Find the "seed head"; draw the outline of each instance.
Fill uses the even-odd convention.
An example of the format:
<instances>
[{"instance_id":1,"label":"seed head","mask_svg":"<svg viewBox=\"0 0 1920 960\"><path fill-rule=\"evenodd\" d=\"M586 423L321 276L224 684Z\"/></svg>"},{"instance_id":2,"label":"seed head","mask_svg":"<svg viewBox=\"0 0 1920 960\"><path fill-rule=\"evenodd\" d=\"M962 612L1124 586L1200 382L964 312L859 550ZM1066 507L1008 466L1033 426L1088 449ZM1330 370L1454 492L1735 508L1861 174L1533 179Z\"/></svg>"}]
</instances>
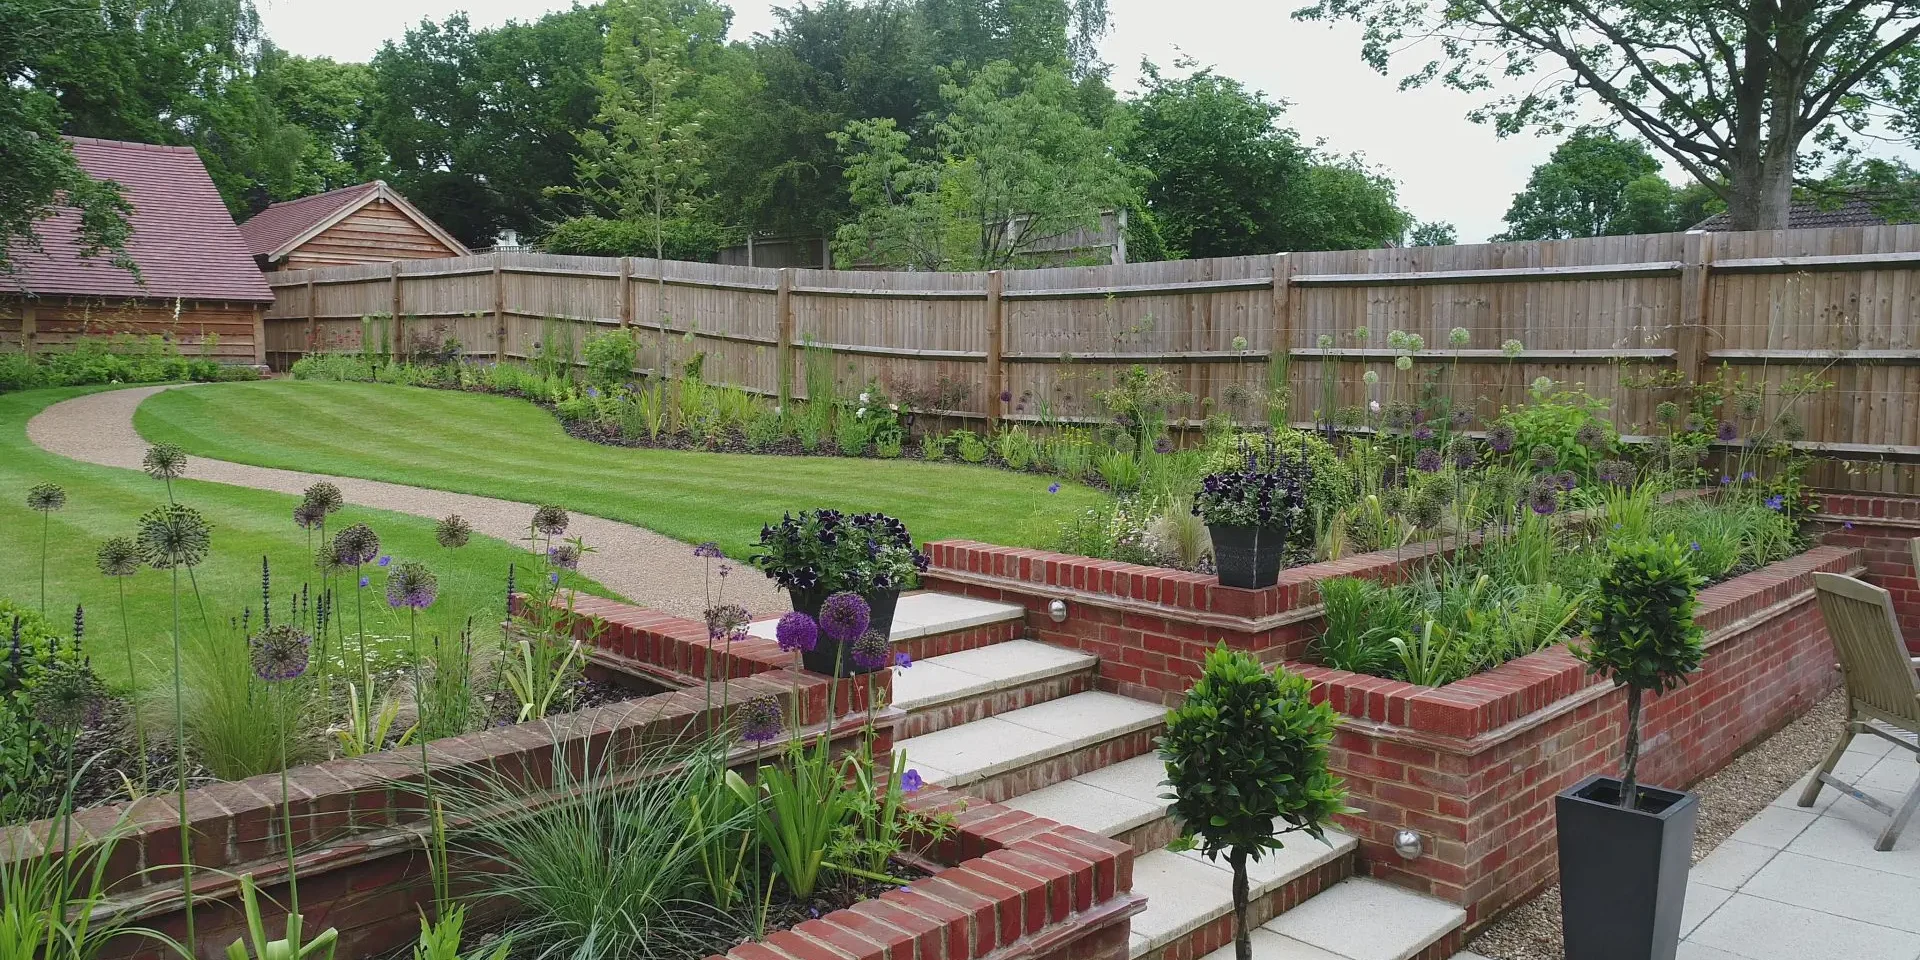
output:
<instances>
[{"instance_id":1,"label":"seed head","mask_svg":"<svg viewBox=\"0 0 1920 960\"><path fill-rule=\"evenodd\" d=\"M67 501L67 495L63 487L54 483L47 482L38 484L29 489L26 499L26 504L30 509L46 514L63 509Z\"/></svg>"},{"instance_id":2,"label":"seed head","mask_svg":"<svg viewBox=\"0 0 1920 960\"><path fill-rule=\"evenodd\" d=\"M541 534L550 537L560 537L567 529L570 519L566 510L558 505L543 505L536 509L531 522L532 529Z\"/></svg>"},{"instance_id":3,"label":"seed head","mask_svg":"<svg viewBox=\"0 0 1920 960\"><path fill-rule=\"evenodd\" d=\"M437 595L437 579L424 564L414 561L405 561L393 567L388 576L386 594L389 606L395 608L405 607L417 610L424 609L432 605Z\"/></svg>"},{"instance_id":4,"label":"seed head","mask_svg":"<svg viewBox=\"0 0 1920 960\"><path fill-rule=\"evenodd\" d=\"M137 545L142 556L150 566L162 569L182 567L194 568L204 561L210 548L211 526L197 510L180 504L169 504L152 509L142 515L138 523Z\"/></svg>"},{"instance_id":5,"label":"seed head","mask_svg":"<svg viewBox=\"0 0 1920 960\"><path fill-rule=\"evenodd\" d=\"M130 577L138 571L141 560L140 548L131 537L114 537L103 541L98 549L96 559L98 568L103 575L111 577Z\"/></svg>"},{"instance_id":6,"label":"seed head","mask_svg":"<svg viewBox=\"0 0 1920 960\"><path fill-rule=\"evenodd\" d=\"M167 481L177 479L184 475L188 459L183 450L176 445L163 443L150 446L143 456L142 469L153 479Z\"/></svg>"},{"instance_id":7,"label":"seed head","mask_svg":"<svg viewBox=\"0 0 1920 960\"><path fill-rule=\"evenodd\" d=\"M471 525L458 514L452 514L439 521L435 529L435 539L442 548L455 549L466 546L469 542L472 530Z\"/></svg>"},{"instance_id":8,"label":"seed head","mask_svg":"<svg viewBox=\"0 0 1920 960\"><path fill-rule=\"evenodd\" d=\"M324 515L329 515L339 510L344 504L344 497L336 485L327 481L321 481L313 484L304 491L303 502L314 506L321 510Z\"/></svg>"},{"instance_id":9,"label":"seed head","mask_svg":"<svg viewBox=\"0 0 1920 960\"><path fill-rule=\"evenodd\" d=\"M335 567L357 567L375 560L380 552L380 541L378 535L365 523L356 523L343 530L333 538Z\"/></svg>"}]
</instances>

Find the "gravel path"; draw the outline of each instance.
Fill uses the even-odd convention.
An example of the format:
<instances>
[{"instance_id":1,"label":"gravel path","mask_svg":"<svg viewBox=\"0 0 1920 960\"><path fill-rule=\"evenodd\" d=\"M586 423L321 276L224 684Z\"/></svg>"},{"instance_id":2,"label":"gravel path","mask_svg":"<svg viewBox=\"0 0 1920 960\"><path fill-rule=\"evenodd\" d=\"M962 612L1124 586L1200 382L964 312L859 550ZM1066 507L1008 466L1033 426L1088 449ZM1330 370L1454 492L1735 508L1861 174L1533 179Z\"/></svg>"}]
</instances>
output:
<instances>
[{"instance_id":1,"label":"gravel path","mask_svg":"<svg viewBox=\"0 0 1920 960\"><path fill-rule=\"evenodd\" d=\"M1812 707L1809 711L1692 788L1701 798L1692 861L1699 862L1823 759L1833 744L1844 718L1843 692L1837 690ZM1563 960L1565 953L1561 934L1559 889L1556 884L1503 916L1480 933L1468 949L1492 960Z\"/></svg>"},{"instance_id":2,"label":"gravel path","mask_svg":"<svg viewBox=\"0 0 1920 960\"><path fill-rule=\"evenodd\" d=\"M580 572L635 603L698 620L706 603L705 565L693 558L691 546L637 526L575 513L568 534L581 536L595 551L582 558ZM525 538L532 504L368 480L274 469L195 457L189 461L188 476L193 479L297 495L317 480L332 480L352 504L436 519L456 513L468 520L476 532L514 543ZM132 388L91 394L51 405L27 424L29 440L48 451L77 461L137 470L148 444L134 429L132 415L141 402L160 391L183 385ZM787 599L756 571L747 570L728 578L727 597L760 616L788 610Z\"/></svg>"}]
</instances>

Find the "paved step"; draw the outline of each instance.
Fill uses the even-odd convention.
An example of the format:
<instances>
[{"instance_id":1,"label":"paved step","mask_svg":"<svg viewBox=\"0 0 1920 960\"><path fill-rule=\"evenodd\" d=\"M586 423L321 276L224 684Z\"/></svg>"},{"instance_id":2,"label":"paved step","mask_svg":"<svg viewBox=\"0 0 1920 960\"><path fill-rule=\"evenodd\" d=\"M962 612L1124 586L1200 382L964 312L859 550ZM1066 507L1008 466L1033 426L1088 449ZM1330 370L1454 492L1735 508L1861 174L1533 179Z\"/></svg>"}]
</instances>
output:
<instances>
[{"instance_id":1,"label":"paved step","mask_svg":"<svg viewBox=\"0 0 1920 960\"><path fill-rule=\"evenodd\" d=\"M993 802L1005 800L1152 751L1152 739L1164 725L1164 707L1109 693L1084 692L899 741L895 747L926 780Z\"/></svg>"},{"instance_id":2,"label":"paved step","mask_svg":"<svg viewBox=\"0 0 1920 960\"><path fill-rule=\"evenodd\" d=\"M1149 898L1146 910L1133 918L1130 957L1155 959L1196 956L1226 943L1230 952L1232 935L1232 871L1224 859L1214 862L1197 851L1175 852L1159 848L1135 859L1133 891ZM1296 833L1288 838L1283 849L1249 864L1250 915L1253 923L1261 923L1350 876L1358 841L1343 833L1329 829L1326 844Z\"/></svg>"},{"instance_id":3,"label":"paved step","mask_svg":"<svg viewBox=\"0 0 1920 960\"><path fill-rule=\"evenodd\" d=\"M1017 639L917 661L909 669L896 671L893 680L893 704L909 714L897 736L915 737L1093 689L1098 657L1025 639Z\"/></svg>"},{"instance_id":4,"label":"paved step","mask_svg":"<svg viewBox=\"0 0 1920 960\"><path fill-rule=\"evenodd\" d=\"M1126 842L1142 855L1168 845L1177 834L1177 827L1169 815L1171 801L1161 796L1170 789L1161 783L1165 778L1164 764L1156 753L1149 753L1004 801L1007 806Z\"/></svg>"},{"instance_id":5,"label":"paved step","mask_svg":"<svg viewBox=\"0 0 1920 960\"><path fill-rule=\"evenodd\" d=\"M1437 960L1455 956L1460 946L1452 941L1465 921L1465 910L1451 903L1373 879L1351 877L1265 922L1253 935L1254 960L1408 960L1431 957ZM1205 960L1232 960L1231 943L1224 949L1208 956Z\"/></svg>"},{"instance_id":6,"label":"paved step","mask_svg":"<svg viewBox=\"0 0 1920 960\"><path fill-rule=\"evenodd\" d=\"M1024 634L1025 607L933 591L904 594L899 599L890 633L894 648L919 660L999 643ZM749 627L750 635L764 639L775 639L776 617L753 622Z\"/></svg>"}]
</instances>

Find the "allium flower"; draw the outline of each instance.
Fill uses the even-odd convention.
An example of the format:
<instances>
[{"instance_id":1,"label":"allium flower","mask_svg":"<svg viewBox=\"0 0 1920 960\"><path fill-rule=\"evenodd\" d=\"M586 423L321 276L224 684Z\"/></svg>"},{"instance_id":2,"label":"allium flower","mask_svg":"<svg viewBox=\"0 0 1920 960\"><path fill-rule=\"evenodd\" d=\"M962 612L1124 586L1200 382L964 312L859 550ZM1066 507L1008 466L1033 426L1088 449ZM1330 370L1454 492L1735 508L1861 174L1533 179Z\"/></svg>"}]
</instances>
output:
<instances>
[{"instance_id":1,"label":"allium flower","mask_svg":"<svg viewBox=\"0 0 1920 960\"><path fill-rule=\"evenodd\" d=\"M1365 326L1358 326L1352 332L1352 337L1358 341L1367 341L1370 337L1370 329Z\"/></svg>"},{"instance_id":2,"label":"allium flower","mask_svg":"<svg viewBox=\"0 0 1920 960\"><path fill-rule=\"evenodd\" d=\"M1409 345L1409 335L1403 330L1396 329L1390 331L1387 337L1387 342L1390 347L1396 349L1407 349Z\"/></svg>"},{"instance_id":3,"label":"allium flower","mask_svg":"<svg viewBox=\"0 0 1920 960\"><path fill-rule=\"evenodd\" d=\"M1412 369L1414 364L1411 356L1403 355L1395 358L1394 363L1396 369L1404 372Z\"/></svg>"},{"instance_id":4,"label":"allium flower","mask_svg":"<svg viewBox=\"0 0 1920 960\"><path fill-rule=\"evenodd\" d=\"M856 668L869 671L880 669L889 663L891 651L889 639L876 632L867 632L852 643L849 653L850 659Z\"/></svg>"},{"instance_id":5,"label":"allium flower","mask_svg":"<svg viewBox=\"0 0 1920 960\"><path fill-rule=\"evenodd\" d=\"M770 695L761 695L746 701L741 708L741 726L743 739L748 742L763 745L780 738L783 727L783 713L778 699Z\"/></svg>"},{"instance_id":6,"label":"allium flower","mask_svg":"<svg viewBox=\"0 0 1920 960\"><path fill-rule=\"evenodd\" d=\"M579 549L571 543L561 543L548 548L548 561L554 566L562 569L573 570L578 569L581 557Z\"/></svg>"},{"instance_id":7,"label":"allium flower","mask_svg":"<svg viewBox=\"0 0 1920 960\"><path fill-rule=\"evenodd\" d=\"M1362 379L1364 383L1370 386L1377 385L1380 379L1378 372L1374 370L1368 370L1363 373Z\"/></svg>"},{"instance_id":8,"label":"allium flower","mask_svg":"<svg viewBox=\"0 0 1920 960\"><path fill-rule=\"evenodd\" d=\"M1442 466L1442 456L1439 450L1432 448L1423 448L1415 455L1414 467L1421 472L1431 473L1439 471Z\"/></svg>"},{"instance_id":9,"label":"allium flower","mask_svg":"<svg viewBox=\"0 0 1920 960\"><path fill-rule=\"evenodd\" d=\"M1558 487L1549 479L1544 478L1531 485L1525 503L1535 513L1542 516L1552 515L1558 508Z\"/></svg>"},{"instance_id":10,"label":"allium flower","mask_svg":"<svg viewBox=\"0 0 1920 960\"><path fill-rule=\"evenodd\" d=\"M1170 438L1164 437L1157 438L1152 446L1155 452L1163 455L1171 453L1173 449L1173 443Z\"/></svg>"},{"instance_id":11,"label":"allium flower","mask_svg":"<svg viewBox=\"0 0 1920 960\"><path fill-rule=\"evenodd\" d=\"M336 485L325 480L310 485L303 493L303 502L317 507L326 514L331 514L339 510L344 505L344 497Z\"/></svg>"},{"instance_id":12,"label":"allium flower","mask_svg":"<svg viewBox=\"0 0 1920 960\"><path fill-rule=\"evenodd\" d=\"M36 716L45 725L56 729L74 730L98 718L102 698L99 683L90 670L69 660L56 660L49 664L29 695Z\"/></svg>"},{"instance_id":13,"label":"allium flower","mask_svg":"<svg viewBox=\"0 0 1920 960\"><path fill-rule=\"evenodd\" d=\"M1449 345L1458 348L1466 347L1471 341L1471 332L1465 327L1454 327L1449 331L1448 338Z\"/></svg>"},{"instance_id":14,"label":"allium flower","mask_svg":"<svg viewBox=\"0 0 1920 960\"><path fill-rule=\"evenodd\" d=\"M283 624L266 629L250 638L249 647L252 666L256 677L267 682L278 682L295 679L303 675L309 667L312 637L291 625Z\"/></svg>"},{"instance_id":15,"label":"allium flower","mask_svg":"<svg viewBox=\"0 0 1920 960\"><path fill-rule=\"evenodd\" d=\"M1525 350L1524 344L1516 339L1508 339L1503 341L1500 347L1500 351L1503 357L1510 360L1518 358Z\"/></svg>"},{"instance_id":16,"label":"allium flower","mask_svg":"<svg viewBox=\"0 0 1920 960\"><path fill-rule=\"evenodd\" d=\"M1575 441L1591 450L1599 450L1604 448L1607 442L1606 431L1598 423L1589 422L1584 424L1576 431Z\"/></svg>"},{"instance_id":17,"label":"allium flower","mask_svg":"<svg viewBox=\"0 0 1920 960\"><path fill-rule=\"evenodd\" d=\"M28 492L25 502L29 509L44 513L49 513L62 510L67 501L67 494L60 485L52 483L35 484Z\"/></svg>"},{"instance_id":18,"label":"allium flower","mask_svg":"<svg viewBox=\"0 0 1920 960\"><path fill-rule=\"evenodd\" d=\"M198 511L180 504L169 504L149 510L139 520L136 540L141 556L152 566L163 569L184 566L192 569L204 561L210 548L210 525Z\"/></svg>"},{"instance_id":19,"label":"allium flower","mask_svg":"<svg viewBox=\"0 0 1920 960\"><path fill-rule=\"evenodd\" d=\"M458 514L452 514L439 521L435 529L435 540L442 548L453 549L464 547L469 543L472 531L471 524Z\"/></svg>"},{"instance_id":20,"label":"allium flower","mask_svg":"<svg viewBox=\"0 0 1920 960\"><path fill-rule=\"evenodd\" d=\"M1422 441L1427 441L1433 439L1435 432L1434 428L1429 424L1422 423L1413 430L1412 435L1415 440Z\"/></svg>"},{"instance_id":21,"label":"allium flower","mask_svg":"<svg viewBox=\"0 0 1920 960\"><path fill-rule=\"evenodd\" d=\"M1614 459L1600 461L1596 466L1596 477L1600 482L1613 485L1624 485L1632 483L1635 475L1635 468L1626 461Z\"/></svg>"},{"instance_id":22,"label":"allium flower","mask_svg":"<svg viewBox=\"0 0 1920 960\"><path fill-rule=\"evenodd\" d=\"M912 666L912 659L909 653L905 652L897 652L894 656L894 667L901 669L910 669Z\"/></svg>"},{"instance_id":23,"label":"allium flower","mask_svg":"<svg viewBox=\"0 0 1920 960\"><path fill-rule=\"evenodd\" d=\"M1735 408L1737 416L1743 419L1752 420L1756 419L1760 416L1763 405L1763 398L1761 394L1749 391L1738 393L1735 399Z\"/></svg>"},{"instance_id":24,"label":"allium flower","mask_svg":"<svg viewBox=\"0 0 1920 960\"><path fill-rule=\"evenodd\" d=\"M96 559L98 568L103 575L111 577L130 577L138 571L140 563L140 549L133 539L125 537L114 537L102 542L98 549Z\"/></svg>"},{"instance_id":25,"label":"allium flower","mask_svg":"<svg viewBox=\"0 0 1920 960\"><path fill-rule=\"evenodd\" d=\"M1318 348L1324 350L1333 348L1336 339L1330 334L1320 334L1315 341Z\"/></svg>"},{"instance_id":26,"label":"allium flower","mask_svg":"<svg viewBox=\"0 0 1920 960\"><path fill-rule=\"evenodd\" d=\"M188 458L180 447L170 444L156 444L149 447L142 458L142 469L153 479L165 481L176 479L184 475Z\"/></svg>"},{"instance_id":27,"label":"allium flower","mask_svg":"<svg viewBox=\"0 0 1920 960\"><path fill-rule=\"evenodd\" d=\"M437 595L437 579L424 564L414 561L406 561L396 566L388 576L386 587L387 600L390 607L397 608L405 607L417 610L424 609L432 605Z\"/></svg>"},{"instance_id":28,"label":"allium flower","mask_svg":"<svg viewBox=\"0 0 1920 960\"><path fill-rule=\"evenodd\" d=\"M717 640L731 636L738 637L750 621L751 616L745 608L737 604L721 604L704 610L704 617L710 639Z\"/></svg>"},{"instance_id":29,"label":"allium flower","mask_svg":"<svg viewBox=\"0 0 1920 960\"><path fill-rule=\"evenodd\" d=\"M1543 375L1536 378L1532 383L1532 388L1535 393L1540 394L1545 394L1551 391L1554 385L1554 381L1549 377Z\"/></svg>"},{"instance_id":30,"label":"allium flower","mask_svg":"<svg viewBox=\"0 0 1920 960\"><path fill-rule=\"evenodd\" d=\"M1474 442L1466 437L1456 437L1449 443L1447 452L1449 457L1457 468L1464 470L1472 467L1477 460L1478 455Z\"/></svg>"},{"instance_id":31,"label":"allium flower","mask_svg":"<svg viewBox=\"0 0 1920 960\"><path fill-rule=\"evenodd\" d=\"M708 559L719 558L723 556L721 549L716 542L708 541L694 547L694 557Z\"/></svg>"},{"instance_id":32,"label":"allium flower","mask_svg":"<svg viewBox=\"0 0 1920 960\"><path fill-rule=\"evenodd\" d=\"M341 567L357 567L373 561L380 553L380 541L378 535L365 523L356 523L343 530L333 538L335 564Z\"/></svg>"},{"instance_id":33,"label":"allium flower","mask_svg":"<svg viewBox=\"0 0 1920 960\"><path fill-rule=\"evenodd\" d=\"M1463 408L1452 411L1449 418L1450 427L1455 430L1463 430L1471 427L1474 420L1473 410Z\"/></svg>"},{"instance_id":34,"label":"allium flower","mask_svg":"<svg viewBox=\"0 0 1920 960\"><path fill-rule=\"evenodd\" d=\"M1537 444L1530 450L1530 459L1535 468L1542 471L1550 470L1557 465L1559 458L1558 451L1549 444Z\"/></svg>"},{"instance_id":35,"label":"allium flower","mask_svg":"<svg viewBox=\"0 0 1920 960\"><path fill-rule=\"evenodd\" d=\"M1432 491L1415 498L1407 506L1407 518L1419 529L1431 529L1437 527L1444 516L1445 501L1438 491Z\"/></svg>"},{"instance_id":36,"label":"allium flower","mask_svg":"<svg viewBox=\"0 0 1920 960\"><path fill-rule=\"evenodd\" d=\"M1013 398L1012 394L1010 390L1003 390L1000 395L1000 401L1003 403L1011 402Z\"/></svg>"},{"instance_id":37,"label":"allium flower","mask_svg":"<svg viewBox=\"0 0 1920 960\"><path fill-rule=\"evenodd\" d=\"M532 528L540 534L550 537L557 537L565 533L570 521L567 511L562 507L555 505L544 505L537 508L531 521Z\"/></svg>"},{"instance_id":38,"label":"allium flower","mask_svg":"<svg viewBox=\"0 0 1920 960\"><path fill-rule=\"evenodd\" d=\"M1716 438L1721 442L1725 443L1734 441L1737 436L1737 429L1731 421L1721 420L1718 425L1716 432Z\"/></svg>"},{"instance_id":39,"label":"allium flower","mask_svg":"<svg viewBox=\"0 0 1920 960\"><path fill-rule=\"evenodd\" d=\"M1246 337L1242 336L1235 336L1231 341L1231 349L1235 351L1244 351L1248 349L1248 342Z\"/></svg>"},{"instance_id":40,"label":"allium flower","mask_svg":"<svg viewBox=\"0 0 1920 960\"><path fill-rule=\"evenodd\" d=\"M1371 400L1368 405L1368 409L1371 414L1378 415L1381 411L1381 403L1377 400Z\"/></svg>"},{"instance_id":41,"label":"allium flower","mask_svg":"<svg viewBox=\"0 0 1920 960\"><path fill-rule=\"evenodd\" d=\"M1555 485L1562 491L1571 491L1578 486L1578 476L1571 470L1564 470L1553 475L1552 479Z\"/></svg>"},{"instance_id":42,"label":"allium flower","mask_svg":"<svg viewBox=\"0 0 1920 960\"><path fill-rule=\"evenodd\" d=\"M1407 349L1415 353L1423 351L1427 345L1423 335L1419 334L1407 334Z\"/></svg>"},{"instance_id":43,"label":"allium flower","mask_svg":"<svg viewBox=\"0 0 1920 960\"><path fill-rule=\"evenodd\" d=\"M818 621L819 628L830 638L844 643L850 642L866 633L871 619L871 610L866 600L855 593L844 591L830 595L822 605Z\"/></svg>"},{"instance_id":44,"label":"allium flower","mask_svg":"<svg viewBox=\"0 0 1920 960\"><path fill-rule=\"evenodd\" d=\"M906 793L916 792L924 786L924 779L917 769L910 768L903 771L900 782L901 790Z\"/></svg>"},{"instance_id":45,"label":"allium flower","mask_svg":"<svg viewBox=\"0 0 1920 960\"><path fill-rule=\"evenodd\" d=\"M1677 403L1672 401L1664 401L1657 405L1655 412L1656 419L1663 424L1670 425L1680 420L1681 408Z\"/></svg>"},{"instance_id":46,"label":"allium flower","mask_svg":"<svg viewBox=\"0 0 1920 960\"><path fill-rule=\"evenodd\" d=\"M776 640L781 650L788 652L811 652L817 647L819 626L812 617L798 610L785 613L777 622L775 630Z\"/></svg>"},{"instance_id":47,"label":"allium flower","mask_svg":"<svg viewBox=\"0 0 1920 960\"><path fill-rule=\"evenodd\" d=\"M317 505L308 501L303 500L292 510L292 519L300 529L313 529L324 523L326 512Z\"/></svg>"}]
</instances>

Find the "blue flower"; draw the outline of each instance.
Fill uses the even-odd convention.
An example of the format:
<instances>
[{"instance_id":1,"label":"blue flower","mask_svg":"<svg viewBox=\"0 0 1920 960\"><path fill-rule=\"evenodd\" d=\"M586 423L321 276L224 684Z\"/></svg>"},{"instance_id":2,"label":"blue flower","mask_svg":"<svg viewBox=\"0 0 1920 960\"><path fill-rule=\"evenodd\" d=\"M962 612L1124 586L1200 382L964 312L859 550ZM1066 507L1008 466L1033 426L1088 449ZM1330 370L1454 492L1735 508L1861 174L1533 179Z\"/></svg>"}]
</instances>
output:
<instances>
[{"instance_id":1,"label":"blue flower","mask_svg":"<svg viewBox=\"0 0 1920 960\"><path fill-rule=\"evenodd\" d=\"M364 576L359 579L359 585L362 589L369 585L369 579Z\"/></svg>"},{"instance_id":2,"label":"blue flower","mask_svg":"<svg viewBox=\"0 0 1920 960\"><path fill-rule=\"evenodd\" d=\"M1051 494L1057 494L1061 488L1060 482L1052 482L1048 488L1048 492Z\"/></svg>"},{"instance_id":3,"label":"blue flower","mask_svg":"<svg viewBox=\"0 0 1920 960\"><path fill-rule=\"evenodd\" d=\"M586 396L591 399L599 399L600 393L594 386L588 386L586 389Z\"/></svg>"},{"instance_id":4,"label":"blue flower","mask_svg":"<svg viewBox=\"0 0 1920 960\"><path fill-rule=\"evenodd\" d=\"M559 584L560 576L557 572L549 573L549 578L550 584L555 585Z\"/></svg>"},{"instance_id":5,"label":"blue flower","mask_svg":"<svg viewBox=\"0 0 1920 960\"><path fill-rule=\"evenodd\" d=\"M1776 495L1766 499L1765 504L1769 509L1777 512L1783 510L1784 498L1782 495Z\"/></svg>"},{"instance_id":6,"label":"blue flower","mask_svg":"<svg viewBox=\"0 0 1920 960\"><path fill-rule=\"evenodd\" d=\"M1853 529L1853 525L1850 520L1843 523L1843 530L1849 530L1849 531Z\"/></svg>"},{"instance_id":7,"label":"blue flower","mask_svg":"<svg viewBox=\"0 0 1920 960\"><path fill-rule=\"evenodd\" d=\"M1690 542L1690 549L1695 552L1701 551L1701 545L1696 541Z\"/></svg>"},{"instance_id":8,"label":"blue flower","mask_svg":"<svg viewBox=\"0 0 1920 960\"><path fill-rule=\"evenodd\" d=\"M1720 483L1723 485L1731 484L1732 480L1731 476L1723 475L1720 479Z\"/></svg>"},{"instance_id":9,"label":"blue flower","mask_svg":"<svg viewBox=\"0 0 1920 960\"><path fill-rule=\"evenodd\" d=\"M909 653L903 652L897 652L894 659L895 666L901 669L909 669L912 665L912 659Z\"/></svg>"},{"instance_id":10,"label":"blue flower","mask_svg":"<svg viewBox=\"0 0 1920 960\"><path fill-rule=\"evenodd\" d=\"M924 785L924 780L917 770L911 768L904 771L901 777L901 787L904 793L914 793Z\"/></svg>"},{"instance_id":11,"label":"blue flower","mask_svg":"<svg viewBox=\"0 0 1920 960\"><path fill-rule=\"evenodd\" d=\"M392 557L384 555L378 559L378 566L383 568L388 567L391 563Z\"/></svg>"},{"instance_id":12,"label":"blue flower","mask_svg":"<svg viewBox=\"0 0 1920 960\"><path fill-rule=\"evenodd\" d=\"M1751 481L1756 478L1756 474L1752 471L1744 471L1741 475L1740 479L1743 481Z\"/></svg>"}]
</instances>

